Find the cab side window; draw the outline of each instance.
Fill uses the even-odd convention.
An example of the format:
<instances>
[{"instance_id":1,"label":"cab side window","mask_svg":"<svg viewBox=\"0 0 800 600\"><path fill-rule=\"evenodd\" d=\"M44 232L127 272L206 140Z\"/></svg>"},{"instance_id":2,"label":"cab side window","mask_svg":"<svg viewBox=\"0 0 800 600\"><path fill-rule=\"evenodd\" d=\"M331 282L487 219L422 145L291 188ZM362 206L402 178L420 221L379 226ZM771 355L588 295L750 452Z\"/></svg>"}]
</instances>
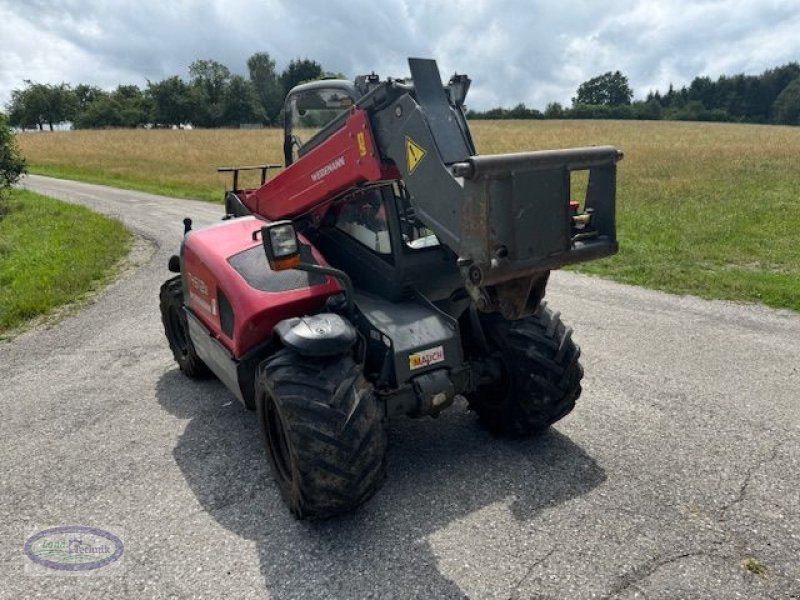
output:
<instances>
[{"instance_id":1,"label":"cab side window","mask_svg":"<svg viewBox=\"0 0 800 600\"><path fill-rule=\"evenodd\" d=\"M383 255L392 255L391 241L386 210L380 191L376 189L372 189L356 194L339 208L336 227L376 253Z\"/></svg>"}]
</instances>

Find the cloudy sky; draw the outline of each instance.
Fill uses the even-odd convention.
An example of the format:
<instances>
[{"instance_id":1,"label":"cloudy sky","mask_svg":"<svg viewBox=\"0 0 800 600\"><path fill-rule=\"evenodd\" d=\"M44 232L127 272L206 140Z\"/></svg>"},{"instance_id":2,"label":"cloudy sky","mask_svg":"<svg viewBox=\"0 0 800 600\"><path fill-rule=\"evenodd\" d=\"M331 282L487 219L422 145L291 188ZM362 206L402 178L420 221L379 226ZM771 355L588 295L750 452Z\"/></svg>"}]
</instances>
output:
<instances>
[{"instance_id":1,"label":"cloudy sky","mask_svg":"<svg viewBox=\"0 0 800 600\"><path fill-rule=\"evenodd\" d=\"M800 61L800 0L347 0L0 0L0 106L8 101L12 89L22 87L24 78L45 83L89 83L110 89L121 83L144 84L176 74L187 77L187 66L197 58L212 58L225 64L234 72L246 73L245 59L256 51L268 51L281 70L293 57L308 57L321 63L326 70L342 72L350 76L374 71L385 77L407 75L406 56L437 58L444 79L455 71L468 73L474 81L467 105L478 109L522 103L541 109L550 101L569 102L580 82L609 70L623 70L639 99L650 89L666 90L670 82L682 86L698 75L753 74L790 61Z\"/></svg>"}]
</instances>

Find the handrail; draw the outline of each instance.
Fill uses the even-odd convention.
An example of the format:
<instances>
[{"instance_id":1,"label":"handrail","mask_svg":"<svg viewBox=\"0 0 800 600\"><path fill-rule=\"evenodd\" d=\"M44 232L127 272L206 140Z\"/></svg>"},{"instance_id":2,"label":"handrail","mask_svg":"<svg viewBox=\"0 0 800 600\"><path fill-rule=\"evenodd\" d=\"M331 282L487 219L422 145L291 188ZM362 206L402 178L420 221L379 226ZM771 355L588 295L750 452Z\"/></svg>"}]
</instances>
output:
<instances>
[{"instance_id":1,"label":"handrail","mask_svg":"<svg viewBox=\"0 0 800 600\"><path fill-rule=\"evenodd\" d=\"M244 171L261 170L261 186L266 182L269 169L283 168L283 165L279 164L263 164L261 165L240 166L234 167L221 167L216 170L220 173L231 172L233 173L233 186L232 191L236 192L239 191L238 183L239 181L239 172Z\"/></svg>"}]
</instances>

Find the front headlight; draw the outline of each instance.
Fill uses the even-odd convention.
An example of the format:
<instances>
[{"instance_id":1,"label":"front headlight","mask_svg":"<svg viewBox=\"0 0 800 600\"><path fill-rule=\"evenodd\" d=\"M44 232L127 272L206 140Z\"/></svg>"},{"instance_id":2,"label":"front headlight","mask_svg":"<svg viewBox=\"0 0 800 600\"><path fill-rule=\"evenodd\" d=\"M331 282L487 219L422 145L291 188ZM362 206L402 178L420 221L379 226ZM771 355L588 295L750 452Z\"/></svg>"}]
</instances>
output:
<instances>
[{"instance_id":1,"label":"front headlight","mask_svg":"<svg viewBox=\"0 0 800 600\"><path fill-rule=\"evenodd\" d=\"M300 263L299 246L296 231L292 222L287 220L272 223L261 227L262 241L268 261L272 270L277 271L294 268Z\"/></svg>"}]
</instances>

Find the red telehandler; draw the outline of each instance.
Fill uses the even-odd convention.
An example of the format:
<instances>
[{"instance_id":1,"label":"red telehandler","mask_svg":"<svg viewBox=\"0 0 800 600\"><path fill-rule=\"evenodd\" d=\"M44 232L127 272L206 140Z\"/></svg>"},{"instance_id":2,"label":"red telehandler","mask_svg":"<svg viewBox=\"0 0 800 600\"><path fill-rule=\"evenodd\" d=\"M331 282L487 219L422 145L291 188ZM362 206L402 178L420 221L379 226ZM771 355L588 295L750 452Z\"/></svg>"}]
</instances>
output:
<instances>
[{"instance_id":1,"label":"red telehandler","mask_svg":"<svg viewBox=\"0 0 800 600\"><path fill-rule=\"evenodd\" d=\"M162 285L160 299L165 333L180 369L190 377L216 376L248 408L257 411L273 475L290 510L298 518L331 516L356 507L378 490L385 473L385 420L393 415L436 416L462 394L485 426L496 433L519 436L539 432L571 412L581 392L582 369L572 331L542 301L551 269L616 253L615 225L616 164L623 155L612 146L478 156L465 117L464 102L471 80L458 74L443 86L435 60L409 59L410 78L381 80L374 74L350 81L322 79L291 89L285 103L284 170L267 181L269 165L260 166L263 184L257 189L239 189L239 171L252 167L232 168L234 185L225 198L226 214L221 223L195 231L187 219L180 254L170 258L169 270L179 274ZM571 177L575 171L589 171L584 199L571 201Z\"/></svg>"}]
</instances>

